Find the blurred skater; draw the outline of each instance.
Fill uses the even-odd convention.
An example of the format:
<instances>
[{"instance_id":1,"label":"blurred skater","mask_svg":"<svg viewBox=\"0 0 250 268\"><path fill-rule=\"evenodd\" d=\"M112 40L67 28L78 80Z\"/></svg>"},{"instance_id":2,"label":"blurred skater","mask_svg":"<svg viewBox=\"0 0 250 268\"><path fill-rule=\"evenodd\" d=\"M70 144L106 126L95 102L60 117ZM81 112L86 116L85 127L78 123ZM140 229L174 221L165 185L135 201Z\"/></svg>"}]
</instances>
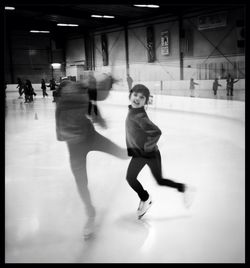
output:
<instances>
[{"instance_id":1,"label":"blurred skater","mask_svg":"<svg viewBox=\"0 0 250 268\"><path fill-rule=\"evenodd\" d=\"M137 178L140 172L146 164L148 165L155 179L160 186L166 186L174 188L179 192L184 193L184 201L187 208L191 205L193 189L185 184L173 181L173 180L163 178L162 176L161 155L157 145L157 143L162 133L160 129L149 119L144 106L148 104L150 93L149 89L145 86L141 84L136 84L131 90L129 96L130 103L128 114L126 120L126 142L128 155L132 157L127 170L126 180L139 197L140 201L137 211L138 220L145 214L152 204L152 199L148 192L143 187Z\"/></svg>"},{"instance_id":2,"label":"blurred skater","mask_svg":"<svg viewBox=\"0 0 250 268\"><path fill-rule=\"evenodd\" d=\"M219 78L215 78L213 84L213 89L214 95L217 95L217 91L219 86L221 86L221 84L219 84L218 79Z\"/></svg>"},{"instance_id":3,"label":"blurred skater","mask_svg":"<svg viewBox=\"0 0 250 268\"><path fill-rule=\"evenodd\" d=\"M18 88L19 97L17 98L21 99L22 97L23 92L24 94L24 87L25 87L24 83L21 78L18 77L17 80L17 87L15 88Z\"/></svg>"},{"instance_id":4,"label":"blurred skater","mask_svg":"<svg viewBox=\"0 0 250 268\"><path fill-rule=\"evenodd\" d=\"M226 79L226 86L227 96L231 95L230 94L231 80L231 76L229 73Z\"/></svg>"},{"instance_id":5,"label":"blurred skater","mask_svg":"<svg viewBox=\"0 0 250 268\"><path fill-rule=\"evenodd\" d=\"M126 149L119 146L97 132L88 116L88 106L89 102L88 93L88 81L78 82L68 81L62 81L58 89L58 98L56 102L56 131L58 140L66 142L69 154L69 158L71 169L75 179L78 191L83 202L88 218L84 228L84 235L87 239L94 232L94 224L96 212L91 199L91 195L88 188L88 181L86 161L88 153L92 151L99 151L107 153L122 159L128 159ZM98 100L103 100L107 97L112 85L112 77L107 76L102 84L103 88L99 88L100 93Z\"/></svg>"},{"instance_id":6,"label":"blurred skater","mask_svg":"<svg viewBox=\"0 0 250 268\"><path fill-rule=\"evenodd\" d=\"M234 83L238 82L240 79L236 80L235 80L229 73L226 81L226 84L227 96L233 96L234 87Z\"/></svg>"},{"instance_id":7,"label":"blurred skater","mask_svg":"<svg viewBox=\"0 0 250 268\"><path fill-rule=\"evenodd\" d=\"M33 99L34 101L33 96L36 96L37 95L35 91L34 90L33 86L30 80L26 80L26 83L28 83L29 90L30 96L30 100L32 103Z\"/></svg>"},{"instance_id":8,"label":"blurred skater","mask_svg":"<svg viewBox=\"0 0 250 268\"><path fill-rule=\"evenodd\" d=\"M86 80L87 82L88 88L87 90L89 99L88 100L88 118L94 123L96 123L100 125L101 127L106 128L107 128L107 124L100 112L97 105L98 94L97 89L97 83L96 79L93 74L89 74ZM93 113L92 115L92 111L93 109Z\"/></svg>"},{"instance_id":9,"label":"blurred skater","mask_svg":"<svg viewBox=\"0 0 250 268\"><path fill-rule=\"evenodd\" d=\"M41 79L41 87L43 95L43 99L45 96L49 96L48 95L46 91L46 84L44 79Z\"/></svg>"},{"instance_id":10,"label":"blurred skater","mask_svg":"<svg viewBox=\"0 0 250 268\"><path fill-rule=\"evenodd\" d=\"M98 114L97 101L97 94L96 81L95 77L91 74L89 74L88 77L88 94L89 98L88 109L88 115L91 116L91 114L92 108L93 108L95 116L99 115Z\"/></svg>"},{"instance_id":11,"label":"blurred skater","mask_svg":"<svg viewBox=\"0 0 250 268\"><path fill-rule=\"evenodd\" d=\"M24 89L25 99L25 103L32 102L33 100L33 95L37 95L36 94L34 91L31 81L28 79L27 78Z\"/></svg>"},{"instance_id":12,"label":"blurred skater","mask_svg":"<svg viewBox=\"0 0 250 268\"><path fill-rule=\"evenodd\" d=\"M194 82L194 80L192 77L190 80L190 97L195 97L195 85L200 85L198 83Z\"/></svg>"},{"instance_id":13,"label":"blurred skater","mask_svg":"<svg viewBox=\"0 0 250 268\"><path fill-rule=\"evenodd\" d=\"M30 102L30 91L29 82L28 84L27 79L24 86L24 93L25 99L24 103L26 103Z\"/></svg>"},{"instance_id":14,"label":"blurred skater","mask_svg":"<svg viewBox=\"0 0 250 268\"><path fill-rule=\"evenodd\" d=\"M133 81L132 77L128 74L127 75L127 79L128 87L129 91L130 91L132 87Z\"/></svg>"},{"instance_id":15,"label":"blurred skater","mask_svg":"<svg viewBox=\"0 0 250 268\"><path fill-rule=\"evenodd\" d=\"M47 86L50 87L50 91L52 91L52 94L53 98L52 102L56 102L56 94L57 96L56 88L57 86L55 81L53 77L50 81L50 84Z\"/></svg>"}]
</instances>

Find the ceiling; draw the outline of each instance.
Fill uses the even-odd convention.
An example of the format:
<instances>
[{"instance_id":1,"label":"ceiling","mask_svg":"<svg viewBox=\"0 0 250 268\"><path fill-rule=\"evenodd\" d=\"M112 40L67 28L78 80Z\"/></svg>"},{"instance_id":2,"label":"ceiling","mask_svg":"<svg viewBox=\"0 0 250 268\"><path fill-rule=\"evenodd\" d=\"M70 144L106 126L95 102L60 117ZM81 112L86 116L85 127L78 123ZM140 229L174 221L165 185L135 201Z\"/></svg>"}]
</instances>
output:
<instances>
[{"instance_id":1,"label":"ceiling","mask_svg":"<svg viewBox=\"0 0 250 268\"><path fill-rule=\"evenodd\" d=\"M198 13L214 11L230 7L230 6L221 5L187 4L160 4L160 8L145 8L135 7L132 3L120 4L102 4L93 2L90 4L85 4L69 1L69 3L63 3L63 1L53 1L55 4L50 1L35 1L35 4L22 1L16 1L6 0L4 6L14 6L16 10L12 11L5 10L4 14L5 20L5 25L7 30L46 30L69 33L87 31L91 31L105 27L123 25L132 21L147 20L150 18L161 16L168 17L182 15L180 14ZM91 14L102 15L111 15L116 17L113 19L108 19L92 18ZM58 27L56 23L65 23L78 24L80 27Z\"/></svg>"}]
</instances>

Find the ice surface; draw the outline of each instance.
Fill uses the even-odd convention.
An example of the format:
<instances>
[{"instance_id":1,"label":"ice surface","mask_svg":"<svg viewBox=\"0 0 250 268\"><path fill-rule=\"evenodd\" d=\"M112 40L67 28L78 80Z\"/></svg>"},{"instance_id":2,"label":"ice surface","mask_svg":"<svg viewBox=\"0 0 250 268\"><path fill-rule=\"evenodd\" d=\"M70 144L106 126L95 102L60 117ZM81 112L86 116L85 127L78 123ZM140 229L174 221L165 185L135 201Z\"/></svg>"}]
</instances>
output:
<instances>
[{"instance_id":1,"label":"ice surface","mask_svg":"<svg viewBox=\"0 0 250 268\"><path fill-rule=\"evenodd\" d=\"M152 196L154 203L142 220L137 220L136 212L139 202L138 197L128 185L125 178L129 160L122 160L100 152L91 152L88 156L88 164L89 186L97 213L95 235L88 240L83 239L82 233L86 217L70 168L66 143L56 141L54 112L56 107L51 98L35 97L34 103L27 104L15 94L8 97L6 103L5 156L5 240L6 263L175 263L243 263L245 258L245 120L230 120L230 118L194 113L187 113L169 109L165 111L149 107L148 115L160 128L163 134L158 144L162 155L163 175L194 186L198 189L192 208L186 209L183 205L182 195L173 189L158 186L146 166L139 175L139 179ZM100 108L108 125L107 130L96 126L98 131L118 144L125 147L125 129L124 125L128 107L101 103ZM229 101L226 107L222 106L230 111L233 101ZM244 114L244 102L239 112ZM216 109L221 109L217 101Z\"/></svg>"}]
</instances>

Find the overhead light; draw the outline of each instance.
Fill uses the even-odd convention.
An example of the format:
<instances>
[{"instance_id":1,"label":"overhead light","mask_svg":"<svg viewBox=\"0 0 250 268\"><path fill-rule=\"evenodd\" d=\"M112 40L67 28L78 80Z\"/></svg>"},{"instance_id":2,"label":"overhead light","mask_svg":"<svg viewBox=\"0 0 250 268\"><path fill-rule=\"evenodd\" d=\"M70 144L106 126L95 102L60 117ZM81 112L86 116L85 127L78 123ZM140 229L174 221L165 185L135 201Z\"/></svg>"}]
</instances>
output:
<instances>
[{"instance_id":1,"label":"overhead light","mask_svg":"<svg viewBox=\"0 0 250 268\"><path fill-rule=\"evenodd\" d=\"M141 7L154 8L159 8L159 5L133 5L137 7Z\"/></svg>"},{"instance_id":2,"label":"overhead light","mask_svg":"<svg viewBox=\"0 0 250 268\"><path fill-rule=\"evenodd\" d=\"M58 23L57 26L66 26L73 27L77 27L80 25L76 24L70 24Z\"/></svg>"},{"instance_id":3,"label":"overhead light","mask_svg":"<svg viewBox=\"0 0 250 268\"><path fill-rule=\"evenodd\" d=\"M51 64L53 68L54 69L60 69L61 67L61 63L53 63Z\"/></svg>"},{"instance_id":4,"label":"overhead light","mask_svg":"<svg viewBox=\"0 0 250 268\"><path fill-rule=\"evenodd\" d=\"M114 16L106 15L104 15L103 18L116 18Z\"/></svg>"},{"instance_id":5,"label":"overhead light","mask_svg":"<svg viewBox=\"0 0 250 268\"><path fill-rule=\"evenodd\" d=\"M157 5L147 5L148 8L159 8L161 6Z\"/></svg>"},{"instance_id":6,"label":"overhead light","mask_svg":"<svg viewBox=\"0 0 250 268\"><path fill-rule=\"evenodd\" d=\"M15 7L13 7L5 6L5 10L15 10Z\"/></svg>"},{"instance_id":7,"label":"overhead light","mask_svg":"<svg viewBox=\"0 0 250 268\"><path fill-rule=\"evenodd\" d=\"M34 30L30 30L31 33L50 33L50 31L46 31Z\"/></svg>"},{"instance_id":8,"label":"overhead light","mask_svg":"<svg viewBox=\"0 0 250 268\"><path fill-rule=\"evenodd\" d=\"M114 16L106 15L91 15L91 17L98 18L116 18Z\"/></svg>"}]
</instances>

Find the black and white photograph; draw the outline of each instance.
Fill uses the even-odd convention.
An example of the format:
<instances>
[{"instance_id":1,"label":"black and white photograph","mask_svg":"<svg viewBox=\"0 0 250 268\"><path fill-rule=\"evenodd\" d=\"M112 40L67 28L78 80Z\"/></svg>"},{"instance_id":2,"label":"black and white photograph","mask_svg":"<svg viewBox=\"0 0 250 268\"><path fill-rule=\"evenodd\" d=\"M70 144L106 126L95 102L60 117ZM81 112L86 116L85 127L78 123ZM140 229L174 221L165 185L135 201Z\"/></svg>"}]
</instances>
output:
<instances>
[{"instance_id":1,"label":"black and white photograph","mask_svg":"<svg viewBox=\"0 0 250 268\"><path fill-rule=\"evenodd\" d=\"M205 3L166 1L122 1L118 2L74 1L40 1L2 0L3 26L2 37L4 62L3 66L5 91L2 95L4 102L3 120L4 128L4 174L3 187L4 255L2 261L6 264L107 264L138 264L235 263L246 264L245 249L245 196L245 119L246 83L245 76L247 4L239 0L225 3L215 2Z\"/></svg>"}]
</instances>

